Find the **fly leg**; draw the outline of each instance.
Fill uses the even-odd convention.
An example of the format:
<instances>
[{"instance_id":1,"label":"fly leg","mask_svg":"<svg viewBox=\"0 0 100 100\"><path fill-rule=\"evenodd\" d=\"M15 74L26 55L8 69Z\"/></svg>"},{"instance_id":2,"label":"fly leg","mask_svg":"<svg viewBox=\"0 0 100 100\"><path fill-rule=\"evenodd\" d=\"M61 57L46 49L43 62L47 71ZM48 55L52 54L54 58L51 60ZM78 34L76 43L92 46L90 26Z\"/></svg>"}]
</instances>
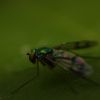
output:
<instances>
[{"instance_id":1,"label":"fly leg","mask_svg":"<svg viewBox=\"0 0 100 100\"><path fill-rule=\"evenodd\" d=\"M12 90L8 96L1 97L0 100L4 100L10 98L19 92L20 90L33 81L37 78L38 75L39 77L39 62L37 60L37 71L35 76L21 84L17 89L16 87L13 91Z\"/></svg>"},{"instance_id":2,"label":"fly leg","mask_svg":"<svg viewBox=\"0 0 100 100\"><path fill-rule=\"evenodd\" d=\"M67 66L63 63L60 63L56 61L51 60L53 59L46 58L49 60L54 64L59 67L62 71L69 71L64 69L66 68L62 67L63 66ZM71 82L67 82L68 85L71 90L74 94L78 94L78 91L74 88L72 87ZM66 78L63 79L68 80Z\"/></svg>"},{"instance_id":3,"label":"fly leg","mask_svg":"<svg viewBox=\"0 0 100 100\"><path fill-rule=\"evenodd\" d=\"M100 86L100 84L93 80L89 78L85 75L84 74L83 70L82 72L80 71L76 71L72 69L70 69L71 72L75 74L80 78L84 80L93 84L96 86Z\"/></svg>"},{"instance_id":4,"label":"fly leg","mask_svg":"<svg viewBox=\"0 0 100 100\"><path fill-rule=\"evenodd\" d=\"M23 83L17 88L16 88L12 91L9 93L9 95L4 96L0 97L0 100L3 100L10 99L16 94L23 88L30 83L35 80L37 76L34 77L28 80Z\"/></svg>"},{"instance_id":5,"label":"fly leg","mask_svg":"<svg viewBox=\"0 0 100 100\"><path fill-rule=\"evenodd\" d=\"M39 71L40 73L39 68L39 64L38 60L36 61L37 65L37 76L39 76Z\"/></svg>"}]
</instances>

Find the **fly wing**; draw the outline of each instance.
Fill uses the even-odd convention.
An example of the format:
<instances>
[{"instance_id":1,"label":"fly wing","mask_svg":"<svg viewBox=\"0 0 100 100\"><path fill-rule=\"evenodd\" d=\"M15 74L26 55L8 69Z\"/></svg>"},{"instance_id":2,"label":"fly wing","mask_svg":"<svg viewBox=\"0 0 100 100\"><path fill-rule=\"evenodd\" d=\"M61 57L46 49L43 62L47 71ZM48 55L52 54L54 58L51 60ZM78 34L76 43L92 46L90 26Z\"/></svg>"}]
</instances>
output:
<instances>
[{"instance_id":1,"label":"fly wing","mask_svg":"<svg viewBox=\"0 0 100 100\"><path fill-rule=\"evenodd\" d=\"M99 43L97 41L87 40L84 40L80 41L76 41L64 43L57 46L53 47L54 49L58 50L62 49L60 50L72 50L83 49L93 47L97 45Z\"/></svg>"},{"instance_id":2,"label":"fly wing","mask_svg":"<svg viewBox=\"0 0 100 100\"><path fill-rule=\"evenodd\" d=\"M75 54L71 53L72 52L64 51L64 49L61 53L61 50L55 50L54 53L55 56L56 54L55 59L56 57L56 63L58 64L55 64L61 67L61 68L67 71L68 70L73 70L75 72L82 74L87 77L87 76L91 75L92 71L92 67L88 65L86 61L81 57L79 56L75 57Z\"/></svg>"},{"instance_id":3,"label":"fly wing","mask_svg":"<svg viewBox=\"0 0 100 100\"><path fill-rule=\"evenodd\" d=\"M63 59L65 58L62 58L55 61L59 62L56 64L61 68L66 71L71 71L77 74L79 74L85 77L87 77L91 76L91 75L93 72L92 66L90 66L86 61L85 63L84 59L81 58L80 60L83 60L84 62L81 66L80 62L78 65L78 63L74 64L66 59L67 58ZM80 57L79 56L79 58L80 58Z\"/></svg>"}]
</instances>

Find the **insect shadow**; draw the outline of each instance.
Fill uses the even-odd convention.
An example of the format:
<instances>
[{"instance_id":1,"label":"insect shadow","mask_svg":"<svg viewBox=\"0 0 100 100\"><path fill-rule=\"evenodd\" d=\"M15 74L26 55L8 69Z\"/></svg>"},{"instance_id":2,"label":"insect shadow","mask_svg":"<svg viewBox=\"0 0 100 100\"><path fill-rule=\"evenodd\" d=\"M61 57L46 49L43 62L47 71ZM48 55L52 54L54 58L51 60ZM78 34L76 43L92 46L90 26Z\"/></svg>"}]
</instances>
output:
<instances>
[{"instance_id":1,"label":"insect shadow","mask_svg":"<svg viewBox=\"0 0 100 100\"><path fill-rule=\"evenodd\" d=\"M34 77L27 81L24 81L26 82L12 92L13 94L17 93L20 89L25 88L25 86L31 83L32 81L34 84L34 78L35 80L38 79L38 84L40 88L40 89L45 91L50 89L54 89L53 90L58 88L59 89L60 87L60 91L62 89L66 90L66 92L69 92L69 88L70 90L73 94L79 94L79 89L84 87L84 89L87 89L88 86L88 89L92 88L92 89L100 85L96 82L94 81L93 81L90 79L85 79L76 75L76 74L71 73L62 71L59 69L54 69L54 72L51 71L51 73L49 70L43 70L41 71L41 75L39 76ZM47 72L49 71L49 73ZM34 86L33 87L34 89Z\"/></svg>"},{"instance_id":2,"label":"insect shadow","mask_svg":"<svg viewBox=\"0 0 100 100\"><path fill-rule=\"evenodd\" d=\"M34 67L35 68L31 68L18 72L16 72L15 76L12 77L10 81L13 81L15 85L10 84L11 86L9 93L7 93L3 94L8 96L3 96L1 100L5 100L5 98L11 98L20 91L23 91L23 87L25 91L26 86L27 87L31 84L33 88L33 93L34 91L34 87L35 87L33 83L38 79L38 83L36 83L40 86L38 87L43 91L49 91L47 90L59 91L60 89L60 92L64 90L65 91L67 92L65 93L69 93L69 89L73 94L79 94L81 90L82 93L82 90L85 91L88 89L94 89L94 88L99 86L99 84L98 83L91 80L89 80L79 77L75 74L68 72L63 71L60 69L56 69L55 67L54 71L51 71L45 68L44 69L41 65L40 71L41 69L40 73L41 72L39 76L37 76L36 72L36 68ZM9 81L8 83L10 83Z\"/></svg>"},{"instance_id":3,"label":"insect shadow","mask_svg":"<svg viewBox=\"0 0 100 100\"><path fill-rule=\"evenodd\" d=\"M71 93L75 94L79 94L87 90L87 89L91 89L89 90L93 89L98 88L99 84L99 83L96 82L91 79L86 79L79 77L76 75L72 73L67 72L67 73L63 71L64 72L60 71L62 70L56 69L55 73L52 74L54 75L47 75L43 78L41 84L40 83L41 90L42 88L45 92L47 90L48 92L48 89L52 90L59 91L59 90L63 92L64 91L67 93L71 92Z\"/></svg>"}]
</instances>

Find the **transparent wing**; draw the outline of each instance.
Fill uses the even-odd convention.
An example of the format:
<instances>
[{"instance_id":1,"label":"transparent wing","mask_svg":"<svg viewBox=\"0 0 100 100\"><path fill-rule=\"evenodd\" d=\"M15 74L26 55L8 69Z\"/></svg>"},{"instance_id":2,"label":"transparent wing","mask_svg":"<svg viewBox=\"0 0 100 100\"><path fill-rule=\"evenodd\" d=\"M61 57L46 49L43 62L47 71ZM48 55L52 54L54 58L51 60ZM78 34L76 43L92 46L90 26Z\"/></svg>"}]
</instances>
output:
<instances>
[{"instance_id":1,"label":"transparent wing","mask_svg":"<svg viewBox=\"0 0 100 100\"><path fill-rule=\"evenodd\" d=\"M77 74L75 71L71 70L68 70L74 74L78 75L78 77L82 78L83 80L87 80L86 81L91 83L97 86L100 86L100 84L93 80L87 77L86 76L89 76L93 70L92 70L91 66L87 65L86 66L86 71L85 76L80 76L82 75ZM67 64L67 68L69 66L71 66L71 64L67 63L65 64L63 63L56 62L51 59L47 58L49 60L53 63L55 64L60 68L65 71L68 71L66 67L65 69L66 64ZM63 59L62 57L61 59ZM64 57L64 59L65 59L65 58Z\"/></svg>"},{"instance_id":2,"label":"transparent wing","mask_svg":"<svg viewBox=\"0 0 100 100\"><path fill-rule=\"evenodd\" d=\"M54 47L53 48L58 50L62 49L60 50L72 50L83 49L93 47L97 45L99 43L97 41L87 40L83 40L81 41L76 41L64 43Z\"/></svg>"}]
</instances>

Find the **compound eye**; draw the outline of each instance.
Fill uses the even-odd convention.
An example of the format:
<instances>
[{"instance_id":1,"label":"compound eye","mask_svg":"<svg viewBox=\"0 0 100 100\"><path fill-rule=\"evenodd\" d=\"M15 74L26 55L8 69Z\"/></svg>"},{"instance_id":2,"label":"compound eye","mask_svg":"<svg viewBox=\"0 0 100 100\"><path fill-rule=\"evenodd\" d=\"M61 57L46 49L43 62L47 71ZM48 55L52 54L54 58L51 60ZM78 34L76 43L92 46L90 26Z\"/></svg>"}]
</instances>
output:
<instances>
[{"instance_id":1,"label":"compound eye","mask_svg":"<svg viewBox=\"0 0 100 100\"><path fill-rule=\"evenodd\" d=\"M36 61L36 56L33 54L29 56L29 60L33 63L37 62Z\"/></svg>"}]
</instances>

